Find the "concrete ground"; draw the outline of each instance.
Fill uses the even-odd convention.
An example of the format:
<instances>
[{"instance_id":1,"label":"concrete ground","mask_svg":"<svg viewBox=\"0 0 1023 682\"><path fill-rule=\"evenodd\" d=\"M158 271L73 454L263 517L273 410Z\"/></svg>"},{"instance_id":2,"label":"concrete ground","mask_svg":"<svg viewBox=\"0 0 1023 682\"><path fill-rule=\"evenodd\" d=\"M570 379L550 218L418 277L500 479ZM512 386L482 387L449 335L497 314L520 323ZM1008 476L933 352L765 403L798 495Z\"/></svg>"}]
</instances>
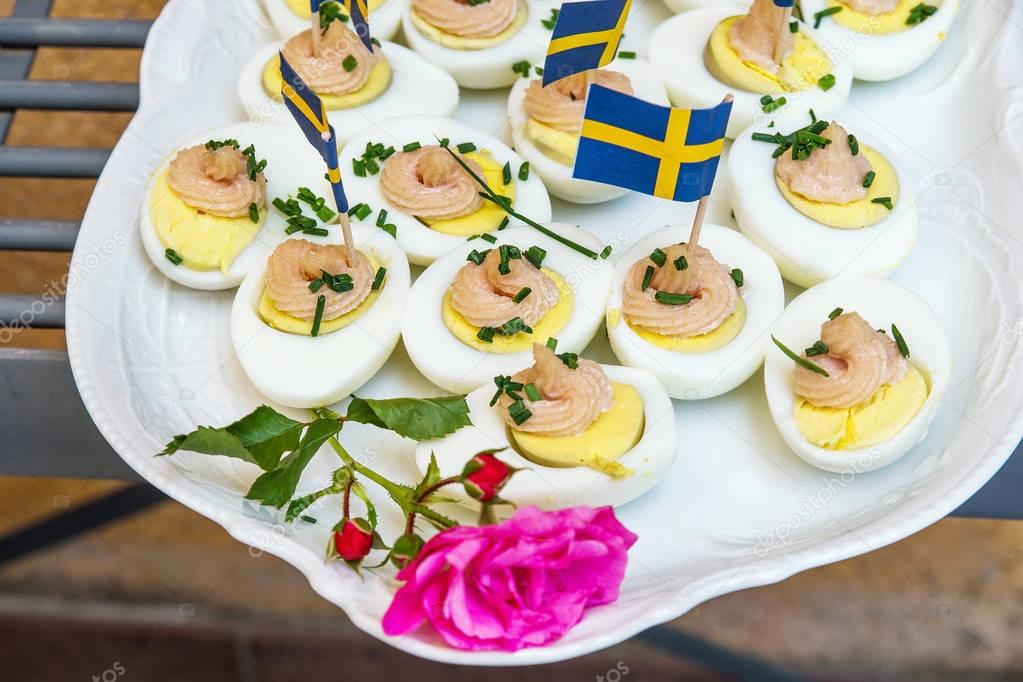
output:
<instances>
[{"instance_id":1,"label":"concrete ground","mask_svg":"<svg viewBox=\"0 0 1023 682\"><path fill-rule=\"evenodd\" d=\"M694 665L676 662L635 642L567 664L522 673L449 669L411 659L357 633L338 610L315 595L298 572L271 556L253 556L213 523L169 501L139 515L59 547L0 568L0 641L4 641L0 678L19 681L129 678L144 680L297 680L315 677L362 679L407 675L426 680L511 680L516 675L555 680L616 679L610 672L624 664L637 681L720 679ZM671 626L722 645L758 655L821 680L1023 680L1023 524L948 519L896 545L868 555L798 575L781 584L726 596L705 604ZM117 489L117 483L52 480L0 479L0 535ZM20 112L7 142L13 145L111 146L127 123L128 115ZM0 179L0 217L79 219L93 186L90 181ZM135 80L140 56L136 51L41 49L31 77L60 79ZM67 254L0 253L0 293L38 294L67 269ZM164 2L160 0L55 0L54 15L153 18ZM27 331L15 336L11 346L63 348L61 331ZM12 0L0 0L0 17L11 11Z\"/></svg>"}]
</instances>

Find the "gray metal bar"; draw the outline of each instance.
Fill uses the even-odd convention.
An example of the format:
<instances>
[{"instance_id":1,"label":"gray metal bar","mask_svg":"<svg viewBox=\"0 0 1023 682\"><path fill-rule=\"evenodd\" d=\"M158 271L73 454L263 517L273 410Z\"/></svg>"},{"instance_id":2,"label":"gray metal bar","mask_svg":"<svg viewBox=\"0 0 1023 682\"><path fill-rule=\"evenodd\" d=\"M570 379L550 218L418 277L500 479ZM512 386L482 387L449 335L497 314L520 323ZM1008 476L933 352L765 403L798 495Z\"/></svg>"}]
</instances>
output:
<instances>
[{"instance_id":1,"label":"gray metal bar","mask_svg":"<svg viewBox=\"0 0 1023 682\"><path fill-rule=\"evenodd\" d=\"M79 148L22 147L0 147L0 177L95 178L99 176L110 154L111 149Z\"/></svg>"},{"instance_id":2,"label":"gray metal bar","mask_svg":"<svg viewBox=\"0 0 1023 682\"><path fill-rule=\"evenodd\" d=\"M145 20L125 20L51 19L11 18L0 22L0 45L24 47L49 46L68 47L119 47L142 48L153 22Z\"/></svg>"},{"instance_id":3,"label":"gray metal bar","mask_svg":"<svg viewBox=\"0 0 1023 682\"><path fill-rule=\"evenodd\" d=\"M72 221L48 221L13 219L0 219L0 250L51 251L73 251L80 224Z\"/></svg>"},{"instance_id":4,"label":"gray metal bar","mask_svg":"<svg viewBox=\"0 0 1023 682\"><path fill-rule=\"evenodd\" d=\"M109 111L135 111L139 103L139 87L136 83L40 81L0 81L0 109L34 109L57 110Z\"/></svg>"},{"instance_id":5,"label":"gray metal bar","mask_svg":"<svg viewBox=\"0 0 1023 682\"><path fill-rule=\"evenodd\" d=\"M141 480L110 447L96 428L80 399L70 371L66 353L60 352L0 348L0 394L4 403L0 413L0 433L7 434L0 442L0 474L10 476L93 478Z\"/></svg>"},{"instance_id":6,"label":"gray metal bar","mask_svg":"<svg viewBox=\"0 0 1023 682\"><path fill-rule=\"evenodd\" d=\"M8 336L12 336L21 330L32 328L52 329L65 327L65 307L63 298L52 294L36 296L14 295L0 295L0 342Z\"/></svg>"},{"instance_id":7,"label":"gray metal bar","mask_svg":"<svg viewBox=\"0 0 1023 682\"><path fill-rule=\"evenodd\" d=\"M26 78L30 70L34 57L34 50L13 49L11 50L0 50L0 79L7 80L20 80ZM13 111L0 111L0 145L4 142L13 117Z\"/></svg>"}]
</instances>

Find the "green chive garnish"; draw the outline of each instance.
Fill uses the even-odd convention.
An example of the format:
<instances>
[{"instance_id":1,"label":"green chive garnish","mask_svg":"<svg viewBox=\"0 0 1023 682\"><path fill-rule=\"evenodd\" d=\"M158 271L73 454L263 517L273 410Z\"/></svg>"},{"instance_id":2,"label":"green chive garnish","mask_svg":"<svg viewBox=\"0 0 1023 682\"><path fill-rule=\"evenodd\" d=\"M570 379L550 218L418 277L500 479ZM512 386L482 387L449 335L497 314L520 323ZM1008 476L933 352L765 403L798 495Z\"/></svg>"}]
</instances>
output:
<instances>
[{"instance_id":1,"label":"green chive garnish","mask_svg":"<svg viewBox=\"0 0 1023 682\"><path fill-rule=\"evenodd\" d=\"M667 257L664 251L659 248L655 248L651 253L649 257L658 267L662 267L665 265Z\"/></svg>"},{"instance_id":2,"label":"green chive garnish","mask_svg":"<svg viewBox=\"0 0 1023 682\"><path fill-rule=\"evenodd\" d=\"M329 231L323 228L317 227L307 228L302 232L307 235L325 237L329 235Z\"/></svg>"},{"instance_id":3,"label":"green chive garnish","mask_svg":"<svg viewBox=\"0 0 1023 682\"><path fill-rule=\"evenodd\" d=\"M876 172L872 170L868 171L864 178L863 187L868 188L872 185L876 176Z\"/></svg>"},{"instance_id":4,"label":"green chive garnish","mask_svg":"<svg viewBox=\"0 0 1023 682\"><path fill-rule=\"evenodd\" d=\"M528 248L524 253L524 257L537 268L540 269L547 254L546 250L541 247L535 245Z\"/></svg>"},{"instance_id":5,"label":"green chive garnish","mask_svg":"<svg viewBox=\"0 0 1023 682\"><path fill-rule=\"evenodd\" d=\"M488 233L484 233L478 236L489 243L497 243L497 238Z\"/></svg>"},{"instance_id":6,"label":"green chive garnish","mask_svg":"<svg viewBox=\"0 0 1023 682\"><path fill-rule=\"evenodd\" d=\"M480 340L486 343L493 343L494 336L497 332L497 330L491 327L485 327L480 329L476 336ZM495 404L500 395L501 391L499 390L491 405Z\"/></svg>"},{"instance_id":7,"label":"green chive garnish","mask_svg":"<svg viewBox=\"0 0 1023 682\"><path fill-rule=\"evenodd\" d=\"M502 176L503 184L507 186L511 183L512 177L512 172L510 162L506 162L502 169Z\"/></svg>"},{"instance_id":8,"label":"green chive garnish","mask_svg":"<svg viewBox=\"0 0 1023 682\"><path fill-rule=\"evenodd\" d=\"M397 225L389 223L382 226L381 227L382 230L389 234L392 238L396 238L397 234Z\"/></svg>"},{"instance_id":9,"label":"green chive garnish","mask_svg":"<svg viewBox=\"0 0 1023 682\"><path fill-rule=\"evenodd\" d=\"M758 132L754 132L751 137L755 141L765 142L775 144L773 143L777 143L776 136L772 134L767 134Z\"/></svg>"},{"instance_id":10,"label":"green chive garnish","mask_svg":"<svg viewBox=\"0 0 1023 682\"><path fill-rule=\"evenodd\" d=\"M880 204L884 206L889 210L893 210L893 203L891 197L884 196L872 199L871 202L876 204Z\"/></svg>"},{"instance_id":11,"label":"green chive garnish","mask_svg":"<svg viewBox=\"0 0 1023 682\"><path fill-rule=\"evenodd\" d=\"M642 280L641 289L642 291L646 291L649 287L651 281L654 274L654 266L647 266L647 267Z\"/></svg>"},{"instance_id":12,"label":"green chive garnish","mask_svg":"<svg viewBox=\"0 0 1023 682\"><path fill-rule=\"evenodd\" d=\"M259 209L256 203L250 203L248 211L249 218L251 222L255 223L259 223Z\"/></svg>"},{"instance_id":13,"label":"green chive garnish","mask_svg":"<svg viewBox=\"0 0 1023 682\"><path fill-rule=\"evenodd\" d=\"M812 122L812 123L816 123L818 119L813 109L811 108L807 110Z\"/></svg>"},{"instance_id":14,"label":"green chive garnish","mask_svg":"<svg viewBox=\"0 0 1023 682\"><path fill-rule=\"evenodd\" d=\"M692 296L689 294L679 294L660 291L655 293L655 301L665 305L672 305L674 306L687 304L692 301Z\"/></svg>"},{"instance_id":15,"label":"green chive garnish","mask_svg":"<svg viewBox=\"0 0 1023 682\"><path fill-rule=\"evenodd\" d=\"M762 111L765 113L770 113L775 111L783 106L788 103L786 97L780 97L762 105Z\"/></svg>"},{"instance_id":16,"label":"green chive garnish","mask_svg":"<svg viewBox=\"0 0 1023 682\"><path fill-rule=\"evenodd\" d=\"M742 288L744 284L744 274L742 270L737 268L731 270L730 275L737 288Z\"/></svg>"},{"instance_id":17,"label":"green chive garnish","mask_svg":"<svg viewBox=\"0 0 1023 682\"><path fill-rule=\"evenodd\" d=\"M560 10L555 8L551 10L550 18L541 20L542 25L549 30L553 30L556 24Z\"/></svg>"},{"instance_id":18,"label":"green chive garnish","mask_svg":"<svg viewBox=\"0 0 1023 682\"><path fill-rule=\"evenodd\" d=\"M417 150L421 148L421 144L417 141L405 144L402 148L403 152L409 152Z\"/></svg>"},{"instance_id":19,"label":"green chive garnish","mask_svg":"<svg viewBox=\"0 0 1023 682\"><path fill-rule=\"evenodd\" d=\"M819 28L823 18L840 12L843 8L840 6L835 6L824 9L818 12L814 13L814 27L815 29Z\"/></svg>"},{"instance_id":20,"label":"green chive garnish","mask_svg":"<svg viewBox=\"0 0 1023 682\"><path fill-rule=\"evenodd\" d=\"M773 342L781 351L798 365L804 368L826 377L830 377L830 375L825 369L814 363L798 355L779 341L773 334L771 337Z\"/></svg>"},{"instance_id":21,"label":"green chive garnish","mask_svg":"<svg viewBox=\"0 0 1023 682\"><path fill-rule=\"evenodd\" d=\"M636 52L632 51L619 51L617 57L624 59L636 59Z\"/></svg>"},{"instance_id":22,"label":"green chive garnish","mask_svg":"<svg viewBox=\"0 0 1023 682\"><path fill-rule=\"evenodd\" d=\"M342 62L342 66L346 72L351 72L358 66L358 62L356 58L352 55L348 55Z\"/></svg>"},{"instance_id":23,"label":"green chive garnish","mask_svg":"<svg viewBox=\"0 0 1023 682\"><path fill-rule=\"evenodd\" d=\"M512 65L511 67L514 72L520 75L524 78L528 78L531 66L528 61L521 61Z\"/></svg>"},{"instance_id":24,"label":"green chive garnish","mask_svg":"<svg viewBox=\"0 0 1023 682\"><path fill-rule=\"evenodd\" d=\"M509 217L505 216L502 220L497 229L499 231L504 230L509 225L510 221Z\"/></svg>"},{"instance_id":25,"label":"green chive garnish","mask_svg":"<svg viewBox=\"0 0 1023 682\"><path fill-rule=\"evenodd\" d=\"M828 316L828 320L833 320L843 314L844 309L840 307L836 307Z\"/></svg>"},{"instance_id":26,"label":"green chive garnish","mask_svg":"<svg viewBox=\"0 0 1023 682\"><path fill-rule=\"evenodd\" d=\"M847 139L850 149L852 155L855 156L859 154L859 144L857 138L853 134L849 134Z\"/></svg>"},{"instance_id":27,"label":"green chive garnish","mask_svg":"<svg viewBox=\"0 0 1023 682\"><path fill-rule=\"evenodd\" d=\"M531 401L535 402L541 400L541 395L540 393L533 383L525 384L524 390L527 396Z\"/></svg>"},{"instance_id":28,"label":"green chive garnish","mask_svg":"<svg viewBox=\"0 0 1023 682\"><path fill-rule=\"evenodd\" d=\"M687 259L684 255L680 255L680 256L672 262L676 270L683 271L688 269L688 263Z\"/></svg>"},{"instance_id":29,"label":"green chive garnish","mask_svg":"<svg viewBox=\"0 0 1023 682\"><path fill-rule=\"evenodd\" d=\"M821 340L817 340L811 347L805 349L805 354L810 357L827 354L829 350L828 346Z\"/></svg>"},{"instance_id":30,"label":"green chive garnish","mask_svg":"<svg viewBox=\"0 0 1023 682\"><path fill-rule=\"evenodd\" d=\"M907 343L894 322L891 326L892 335L897 345L899 352L903 357L908 359L910 356L910 352Z\"/></svg>"},{"instance_id":31,"label":"green chive garnish","mask_svg":"<svg viewBox=\"0 0 1023 682\"><path fill-rule=\"evenodd\" d=\"M386 223L388 212L386 209L381 209L378 214L376 221L376 227L382 227Z\"/></svg>"},{"instance_id":32,"label":"green chive garnish","mask_svg":"<svg viewBox=\"0 0 1023 682\"><path fill-rule=\"evenodd\" d=\"M514 303L521 303L526 297L530 295L531 291L530 287L523 287L513 298Z\"/></svg>"},{"instance_id":33,"label":"green chive garnish","mask_svg":"<svg viewBox=\"0 0 1023 682\"><path fill-rule=\"evenodd\" d=\"M466 260L472 262L476 265L481 265L486 257L490 250L486 250L481 252L474 249L474 250L469 253Z\"/></svg>"},{"instance_id":34,"label":"green chive garnish","mask_svg":"<svg viewBox=\"0 0 1023 682\"><path fill-rule=\"evenodd\" d=\"M165 250L165 254L166 259L176 266L181 265L183 259L172 249L169 248Z\"/></svg>"},{"instance_id":35,"label":"green chive garnish","mask_svg":"<svg viewBox=\"0 0 1023 682\"><path fill-rule=\"evenodd\" d=\"M600 258L605 260L611 256L613 250L611 245L607 245L600 254Z\"/></svg>"},{"instance_id":36,"label":"green chive garnish","mask_svg":"<svg viewBox=\"0 0 1023 682\"><path fill-rule=\"evenodd\" d=\"M789 25L789 29L791 33L797 33L798 31L798 22L796 21L792 21Z\"/></svg>"},{"instance_id":37,"label":"green chive garnish","mask_svg":"<svg viewBox=\"0 0 1023 682\"><path fill-rule=\"evenodd\" d=\"M578 354L574 353L563 353L558 356L566 366L573 370L578 368Z\"/></svg>"},{"instance_id":38,"label":"green chive garnish","mask_svg":"<svg viewBox=\"0 0 1023 682\"><path fill-rule=\"evenodd\" d=\"M552 351L556 351L558 343L558 339L554 337L549 337L546 343L546 347Z\"/></svg>"},{"instance_id":39,"label":"green chive garnish","mask_svg":"<svg viewBox=\"0 0 1023 682\"><path fill-rule=\"evenodd\" d=\"M939 10L936 6L924 3L920 3L912 8L906 20L906 25L915 25L924 21Z\"/></svg>"},{"instance_id":40,"label":"green chive garnish","mask_svg":"<svg viewBox=\"0 0 1023 682\"><path fill-rule=\"evenodd\" d=\"M457 145L457 149L460 153L464 154L472 152L477 149L475 144L471 142L466 142Z\"/></svg>"},{"instance_id":41,"label":"green chive garnish","mask_svg":"<svg viewBox=\"0 0 1023 682\"><path fill-rule=\"evenodd\" d=\"M523 181L527 181L529 177L530 170L530 166L529 162L523 162L520 166L518 172L518 176L519 180Z\"/></svg>"},{"instance_id":42,"label":"green chive garnish","mask_svg":"<svg viewBox=\"0 0 1023 682\"><path fill-rule=\"evenodd\" d=\"M380 267L377 271L373 282L371 288L374 292L380 289L384 281L387 271L385 267Z\"/></svg>"},{"instance_id":43,"label":"green chive garnish","mask_svg":"<svg viewBox=\"0 0 1023 682\"><path fill-rule=\"evenodd\" d=\"M508 336L512 336L520 332L530 334L534 333L533 332L532 328L525 324L521 317L515 317L503 324L500 329L501 333Z\"/></svg>"},{"instance_id":44,"label":"green chive garnish","mask_svg":"<svg viewBox=\"0 0 1023 682\"><path fill-rule=\"evenodd\" d=\"M310 291L314 293L318 292L320 288L324 285L324 280L321 278L317 278L310 282L308 287Z\"/></svg>"},{"instance_id":45,"label":"green chive garnish","mask_svg":"<svg viewBox=\"0 0 1023 682\"><path fill-rule=\"evenodd\" d=\"M832 88L836 83L836 77L832 74L827 74L818 79L818 85L821 90L826 92Z\"/></svg>"},{"instance_id":46,"label":"green chive garnish","mask_svg":"<svg viewBox=\"0 0 1023 682\"><path fill-rule=\"evenodd\" d=\"M319 295L315 314L311 331L311 337L317 337L319 333L326 301L326 295Z\"/></svg>"},{"instance_id":47,"label":"green chive garnish","mask_svg":"<svg viewBox=\"0 0 1023 682\"><path fill-rule=\"evenodd\" d=\"M300 520L307 524L314 525L317 523L317 519L313 517L305 515L300 516Z\"/></svg>"},{"instance_id":48,"label":"green chive garnish","mask_svg":"<svg viewBox=\"0 0 1023 682\"><path fill-rule=\"evenodd\" d=\"M512 416L513 421L518 425L522 424L530 418L533 414L527 409Z\"/></svg>"}]
</instances>

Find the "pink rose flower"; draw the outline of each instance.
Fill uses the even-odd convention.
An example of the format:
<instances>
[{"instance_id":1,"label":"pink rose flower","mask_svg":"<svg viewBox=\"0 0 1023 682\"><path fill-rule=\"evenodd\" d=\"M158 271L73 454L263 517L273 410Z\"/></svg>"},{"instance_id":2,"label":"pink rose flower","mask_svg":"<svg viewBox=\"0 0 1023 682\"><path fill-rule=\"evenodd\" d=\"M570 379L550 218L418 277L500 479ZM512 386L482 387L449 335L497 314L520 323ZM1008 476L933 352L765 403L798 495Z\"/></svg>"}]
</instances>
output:
<instances>
[{"instance_id":1,"label":"pink rose flower","mask_svg":"<svg viewBox=\"0 0 1023 682\"><path fill-rule=\"evenodd\" d=\"M558 639L580 621L586 608L616 601L627 563L627 551L638 538L617 520L611 507L597 509L582 507L546 512L533 507L523 507L510 519L497 525L452 528L433 537L409 565L399 572L398 579L404 581L382 621L385 634L400 636L428 621L450 646L467 650L512 650L545 645Z\"/></svg>"}]
</instances>

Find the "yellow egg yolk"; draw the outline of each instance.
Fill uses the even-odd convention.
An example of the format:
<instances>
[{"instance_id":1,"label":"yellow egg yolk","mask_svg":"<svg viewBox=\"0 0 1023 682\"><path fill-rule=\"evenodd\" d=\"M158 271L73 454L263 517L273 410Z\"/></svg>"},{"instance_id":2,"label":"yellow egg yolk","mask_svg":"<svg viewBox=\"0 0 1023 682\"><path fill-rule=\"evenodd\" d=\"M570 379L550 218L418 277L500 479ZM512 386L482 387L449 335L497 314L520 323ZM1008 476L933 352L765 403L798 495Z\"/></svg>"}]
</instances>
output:
<instances>
[{"instance_id":1,"label":"yellow egg yolk","mask_svg":"<svg viewBox=\"0 0 1023 682\"><path fill-rule=\"evenodd\" d=\"M505 29L494 36L479 38L458 36L446 32L428 22L414 10L411 11L411 19L413 24L425 37L442 46L453 49L464 50L475 50L488 48L503 42L519 31L528 18L528 10L525 4L520 2L518 11L512 23Z\"/></svg>"},{"instance_id":2,"label":"yellow egg yolk","mask_svg":"<svg viewBox=\"0 0 1023 682\"><path fill-rule=\"evenodd\" d=\"M313 321L295 317L279 310L264 287L258 306L258 313L263 321L269 326L280 331L296 335L311 336ZM386 278L380 289L370 291L369 295L353 310L339 317L328 320L321 320L319 332L320 336L336 331L350 324L368 310L374 303L386 285ZM379 267L376 261L370 258L374 273Z\"/></svg>"},{"instance_id":3,"label":"yellow egg yolk","mask_svg":"<svg viewBox=\"0 0 1023 682\"><path fill-rule=\"evenodd\" d=\"M533 328L533 334L520 332L512 336L495 334L492 344L477 338L481 328L470 324L452 305L450 290L445 294L442 304L442 319L453 335L463 343L477 350L490 353L505 353L522 352L531 349L534 343L545 344L549 338L556 336L566 326L572 315L573 309L573 293L566 281L558 274L544 267L541 271L552 279L559 291L559 300Z\"/></svg>"},{"instance_id":4,"label":"yellow egg yolk","mask_svg":"<svg viewBox=\"0 0 1023 682\"><path fill-rule=\"evenodd\" d=\"M884 204L874 203L874 199L887 197L891 199L893 206L897 204L899 193L899 181L894 169L884 156L877 151L860 143L860 151L871 163L875 176L866 196L862 199L844 204L836 204L815 201L795 193L775 175L776 183L783 196L797 210L818 223L832 227L844 229L857 229L876 224L892 213Z\"/></svg>"},{"instance_id":5,"label":"yellow egg yolk","mask_svg":"<svg viewBox=\"0 0 1023 682\"><path fill-rule=\"evenodd\" d=\"M267 214L265 207L260 209L258 222L254 222L247 216L235 218L220 217L206 213L187 204L167 184L167 172L163 171L150 195L149 212L150 221L163 246L174 251L182 260L181 266L196 270L218 270L229 276L230 267L239 254L253 241L265 221Z\"/></svg>"},{"instance_id":6,"label":"yellow egg yolk","mask_svg":"<svg viewBox=\"0 0 1023 682\"><path fill-rule=\"evenodd\" d=\"M909 366L903 379L898 384L882 386L866 403L850 408L838 408L816 407L797 397L794 407L794 416L798 429L805 439L818 447L835 450L846 450L867 448L889 440L908 424L919 412L928 398L929 388L926 379L915 367Z\"/></svg>"},{"instance_id":7,"label":"yellow egg yolk","mask_svg":"<svg viewBox=\"0 0 1023 682\"><path fill-rule=\"evenodd\" d=\"M711 36L705 60L710 71L718 80L744 90L762 94L804 90L818 86L819 79L832 71L833 65L827 55L809 36L802 32L793 33L793 50L784 59L777 74L772 74L753 64L742 60L727 38L730 25L742 17L735 16L724 20L715 29Z\"/></svg>"},{"instance_id":8,"label":"yellow egg yolk","mask_svg":"<svg viewBox=\"0 0 1023 682\"><path fill-rule=\"evenodd\" d=\"M303 18L311 18L310 4L309 0L284 0L293 13ZM368 0L367 5L367 9L371 12L383 4L385 0ZM348 16L343 2L339 2L342 15Z\"/></svg>"},{"instance_id":9,"label":"yellow egg yolk","mask_svg":"<svg viewBox=\"0 0 1023 682\"><path fill-rule=\"evenodd\" d=\"M585 466L617 479L629 477L634 472L616 460L634 448L641 438L645 428L645 412L642 397L638 390L629 385L612 382L613 402L611 409L601 415L581 434L574 436L549 436L510 429L514 447L526 458L540 465L554 467L570 467Z\"/></svg>"},{"instance_id":10,"label":"yellow egg yolk","mask_svg":"<svg viewBox=\"0 0 1023 682\"><path fill-rule=\"evenodd\" d=\"M878 35L889 34L905 30L914 27L906 23L913 7L919 4L919 0L899 0L898 4L892 12L876 15L872 15L856 11L846 4L837 0L829 0L828 7L841 7L841 11L824 18L824 21L832 20L836 23L864 35Z\"/></svg>"},{"instance_id":11,"label":"yellow egg yolk","mask_svg":"<svg viewBox=\"0 0 1023 682\"><path fill-rule=\"evenodd\" d=\"M468 215L441 220L418 219L424 224L436 231L457 236L470 236L497 230L504 222L507 216L506 212L492 202L484 200L480 208ZM482 168L487 185L499 195L507 197L514 201L516 194L516 189L513 180L507 184L504 183L503 166L493 159L489 153L484 150L463 154L465 158L476 161Z\"/></svg>"},{"instance_id":12,"label":"yellow egg yolk","mask_svg":"<svg viewBox=\"0 0 1023 682\"><path fill-rule=\"evenodd\" d=\"M365 104L376 99L388 89L392 76L392 69L386 58L380 61L373 67L367 80L358 90L340 95L332 94L318 94L328 110L338 110L354 108ZM281 101L281 94L283 79L280 72L279 57L274 56L267 64L262 75L262 84L266 94L277 101Z\"/></svg>"},{"instance_id":13,"label":"yellow egg yolk","mask_svg":"<svg viewBox=\"0 0 1023 682\"><path fill-rule=\"evenodd\" d=\"M567 166L573 166L578 146L579 137L561 130L556 129L529 117L526 126L527 136L548 156L560 163Z\"/></svg>"},{"instance_id":14,"label":"yellow egg yolk","mask_svg":"<svg viewBox=\"0 0 1023 682\"><path fill-rule=\"evenodd\" d=\"M741 295L737 299L735 311L725 321L712 331L701 335L686 337L662 335L632 324L626 321L629 326L640 338L651 344L673 352L686 353L705 353L717 350L725 346L737 337L744 325L747 315L747 310ZM608 319L612 328L618 324L622 317L621 310L609 311Z\"/></svg>"}]
</instances>

